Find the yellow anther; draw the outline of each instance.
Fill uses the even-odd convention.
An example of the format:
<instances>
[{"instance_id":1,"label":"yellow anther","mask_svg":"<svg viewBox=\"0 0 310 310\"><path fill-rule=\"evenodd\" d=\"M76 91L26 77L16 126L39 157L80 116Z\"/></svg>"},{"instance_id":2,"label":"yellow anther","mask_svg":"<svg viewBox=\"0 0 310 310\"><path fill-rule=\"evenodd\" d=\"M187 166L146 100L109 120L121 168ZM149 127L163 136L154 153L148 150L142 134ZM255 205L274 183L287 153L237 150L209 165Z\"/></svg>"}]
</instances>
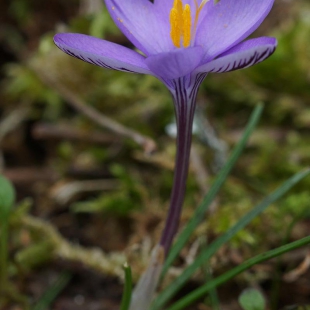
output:
<instances>
[{"instance_id":1,"label":"yellow anther","mask_svg":"<svg viewBox=\"0 0 310 310\"><path fill-rule=\"evenodd\" d=\"M180 19L183 11L183 5L182 0L174 0L174 3L173 8L175 8L177 10L180 17Z\"/></svg>"},{"instance_id":2,"label":"yellow anther","mask_svg":"<svg viewBox=\"0 0 310 310\"><path fill-rule=\"evenodd\" d=\"M170 20L171 30L170 35L173 43L176 47L180 48L181 46L182 28L180 25L180 20L178 12L176 8L172 8L170 14Z\"/></svg>"},{"instance_id":3,"label":"yellow anther","mask_svg":"<svg viewBox=\"0 0 310 310\"><path fill-rule=\"evenodd\" d=\"M188 47L190 45L191 37L191 12L190 7L187 3L183 8L183 4L182 0L174 0L173 6L170 12L170 22L171 30L170 34L172 41L175 46L179 48L183 45L184 47Z\"/></svg>"},{"instance_id":4,"label":"yellow anther","mask_svg":"<svg viewBox=\"0 0 310 310\"><path fill-rule=\"evenodd\" d=\"M202 0L199 6L198 0L194 0L195 6L195 12L194 21L192 22L191 8L189 4L185 4L184 7L182 0L174 0L173 6L170 12L170 22L171 30L170 34L172 41L175 46L179 48L182 46L186 48L190 46L192 38L195 37L197 27L198 23L199 15L205 4L211 0Z\"/></svg>"},{"instance_id":5,"label":"yellow anther","mask_svg":"<svg viewBox=\"0 0 310 310\"><path fill-rule=\"evenodd\" d=\"M185 48L189 46L191 41L191 29L192 25L191 14L191 10L190 5L186 4L184 8L182 16L183 18L183 45Z\"/></svg>"}]
</instances>

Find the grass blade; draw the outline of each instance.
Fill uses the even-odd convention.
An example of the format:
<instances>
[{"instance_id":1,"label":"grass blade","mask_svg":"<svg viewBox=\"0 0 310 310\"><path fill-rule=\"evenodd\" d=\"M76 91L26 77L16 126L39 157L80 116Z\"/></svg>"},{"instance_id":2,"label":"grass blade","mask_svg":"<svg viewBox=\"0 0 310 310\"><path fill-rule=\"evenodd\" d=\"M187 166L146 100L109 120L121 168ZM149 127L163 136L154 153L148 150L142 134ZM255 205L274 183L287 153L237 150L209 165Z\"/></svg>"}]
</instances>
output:
<instances>
[{"instance_id":1,"label":"grass blade","mask_svg":"<svg viewBox=\"0 0 310 310\"><path fill-rule=\"evenodd\" d=\"M67 286L73 276L69 273L67 272L63 272L55 282L43 295L37 303L32 309L33 310L45 310L49 308L51 303L52 303L63 289Z\"/></svg>"},{"instance_id":2,"label":"grass blade","mask_svg":"<svg viewBox=\"0 0 310 310\"><path fill-rule=\"evenodd\" d=\"M171 306L166 310L179 310L183 309L197 300L201 298L212 289L224 283L246 270L259 263L261 263L272 258L277 257L285 253L301 247L306 245L310 243L310 236L301 239L264 253L258 255L248 260L206 284L200 287L184 297Z\"/></svg>"},{"instance_id":3,"label":"grass blade","mask_svg":"<svg viewBox=\"0 0 310 310\"><path fill-rule=\"evenodd\" d=\"M193 232L204 217L205 213L219 191L221 187L225 181L228 175L234 166L240 155L244 149L247 142L249 138L256 126L259 120L263 110L263 105L258 105L252 113L249 121L242 137L234 149L229 159L225 165L221 170L212 186L200 205L197 209L194 215L179 235L177 239L169 253L164 265L161 278L165 275L167 271L186 243Z\"/></svg>"},{"instance_id":4,"label":"grass blade","mask_svg":"<svg viewBox=\"0 0 310 310\"><path fill-rule=\"evenodd\" d=\"M280 198L290 189L297 183L309 174L310 170L308 168L307 170L296 174L285 182L280 187L267 197L259 204L255 208L250 211L243 217L231 228L225 233L219 237L198 255L195 261L188 267L184 271L175 281L162 292L158 296L153 305L152 310L158 310L162 308L183 286L196 270L204 263L209 260L214 253L224 244L228 241L237 233L241 230L256 217L265 210L268 206L276 201Z\"/></svg>"},{"instance_id":5,"label":"grass blade","mask_svg":"<svg viewBox=\"0 0 310 310\"><path fill-rule=\"evenodd\" d=\"M120 310L128 310L130 306L131 299L132 293L132 275L130 266L126 263L125 262L123 269L124 267L125 275L125 283L124 290L121 303Z\"/></svg>"}]
</instances>

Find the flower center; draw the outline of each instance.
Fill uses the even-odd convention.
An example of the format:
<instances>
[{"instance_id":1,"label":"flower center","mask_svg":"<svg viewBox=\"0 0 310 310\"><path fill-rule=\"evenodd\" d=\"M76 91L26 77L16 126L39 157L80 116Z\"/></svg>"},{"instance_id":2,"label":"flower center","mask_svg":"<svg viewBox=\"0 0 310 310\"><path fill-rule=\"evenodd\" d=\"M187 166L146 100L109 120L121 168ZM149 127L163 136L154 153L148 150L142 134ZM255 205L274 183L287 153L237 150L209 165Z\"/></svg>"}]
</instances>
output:
<instances>
[{"instance_id":1,"label":"flower center","mask_svg":"<svg viewBox=\"0 0 310 310\"><path fill-rule=\"evenodd\" d=\"M170 23L171 29L170 34L173 44L178 48L185 47L185 48L190 46L192 39L195 35L199 17L200 12L204 6L209 0L203 0L198 6L197 0L194 0L195 4L195 13L194 22L192 22L191 9L190 5L188 4L183 5L182 0L174 0L173 6L170 12Z\"/></svg>"}]
</instances>

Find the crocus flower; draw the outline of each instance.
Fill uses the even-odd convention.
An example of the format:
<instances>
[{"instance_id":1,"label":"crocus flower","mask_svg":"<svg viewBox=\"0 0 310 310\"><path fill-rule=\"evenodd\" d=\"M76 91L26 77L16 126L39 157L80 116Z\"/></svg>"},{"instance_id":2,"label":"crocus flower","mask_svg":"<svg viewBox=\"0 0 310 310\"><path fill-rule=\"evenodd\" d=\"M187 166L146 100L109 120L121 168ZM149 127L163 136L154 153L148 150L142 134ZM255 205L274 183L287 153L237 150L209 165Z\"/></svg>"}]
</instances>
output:
<instances>
[{"instance_id":1,"label":"crocus flower","mask_svg":"<svg viewBox=\"0 0 310 310\"><path fill-rule=\"evenodd\" d=\"M188 169L191 140L191 132L196 99L198 88L208 73L215 72L221 73L249 67L264 60L274 52L277 43L275 38L263 37L245 40L263 21L273 6L274 0L223 0L217 1L207 0L105 0L106 6L111 16L118 27L141 53L108 41L81 34L64 33L56 35L54 39L57 46L66 53L82 60L105 68L128 72L153 75L162 81L167 87L172 95L174 102L178 129L176 162L174 179L169 212L161 239L160 244L166 255L177 230L181 209L183 203Z\"/></svg>"}]
</instances>

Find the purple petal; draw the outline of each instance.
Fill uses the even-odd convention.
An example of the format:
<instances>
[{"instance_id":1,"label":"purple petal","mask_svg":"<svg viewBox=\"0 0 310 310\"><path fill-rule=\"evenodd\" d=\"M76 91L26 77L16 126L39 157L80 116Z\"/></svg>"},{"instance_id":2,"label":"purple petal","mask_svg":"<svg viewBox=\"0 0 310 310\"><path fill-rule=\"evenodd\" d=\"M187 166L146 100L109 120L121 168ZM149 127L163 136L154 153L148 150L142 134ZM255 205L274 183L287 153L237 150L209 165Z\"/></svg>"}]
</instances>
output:
<instances>
[{"instance_id":1,"label":"purple petal","mask_svg":"<svg viewBox=\"0 0 310 310\"><path fill-rule=\"evenodd\" d=\"M168 15L170 11L173 6L174 0L154 0L154 4L156 8L161 9L163 13L168 13Z\"/></svg>"},{"instance_id":2,"label":"purple petal","mask_svg":"<svg viewBox=\"0 0 310 310\"><path fill-rule=\"evenodd\" d=\"M277 44L276 38L263 37L259 37L261 38L252 39L241 43L219 56L220 57L201 66L195 70L194 74L205 72L215 72L219 73L231 71L244 68L249 67L264 60L270 56L275 51Z\"/></svg>"},{"instance_id":3,"label":"purple petal","mask_svg":"<svg viewBox=\"0 0 310 310\"><path fill-rule=\"evenodd\" d=\"M175 79L186 75L192 72L200 63L203 57L203 49L200 47L193 47L189 48L183 49L178 49L171 52L154 55L146 58L146 63L150 70L154 73L159 77L163 79Z\"/></svg>"},{"instance_id":4,"label":"purple petal","mask_svg":"<svg viewBox=\"0 0 310 310\"><path fill-rule=\"evenodd\" d=\"M145 63L145 57L134 51L117 44L113 43L93 37L81 34L67 33L55 34L54 41L57 46L66 53L72 56L95 65L111 69L122 71L146 74L152 74Z\"/></svg>"},{"instance_id":5,"label":"purple petal","mask_svg":"<svg viewBox=\"0 0 310 310\"><path fill-rule=\"evenodd\" d=\"M204 18L200 18L196 36L195 45L199 45L204 46L206 53L205 61L213 59L230 48L239 43L252 33L262 22L270 11L275 0L220 0L220 2L216 4L211 0L206 5L203 9Z\"/></svg>"},{"instance_id":6,"label":"purple petal","mask_svg":"<svg viewBox=\"0 0 310 310\"><path fill-rule=\"evenodd\" d=\"M167 15L169 21L169 15L174 3L174 0L154 0L154 5L156 9L161 11L163 15ZM196 7L195 0L182 0L183 4L189 4L191 8L193 18L195 15L195 9ZM203 0L198 0L197 3L200 4L200 2Z\"/></svg>"},{"instance_id":7,"label":"purple petal","mask_svg":"<svg viewBox=\"0 0 310 310\"><path fill-rule=\"evenodd\" d=\"M156 10L154 4L147 0L105 0L106 6L111 16L118 27L136 47L146 55L150 55L163 52L167 52L173 48L173 45L170 39L169 33L171 28L167 28L166 18L170 18L168 13L167 17L163 15L161 11Z\"/></svg>"}]
</instances>

